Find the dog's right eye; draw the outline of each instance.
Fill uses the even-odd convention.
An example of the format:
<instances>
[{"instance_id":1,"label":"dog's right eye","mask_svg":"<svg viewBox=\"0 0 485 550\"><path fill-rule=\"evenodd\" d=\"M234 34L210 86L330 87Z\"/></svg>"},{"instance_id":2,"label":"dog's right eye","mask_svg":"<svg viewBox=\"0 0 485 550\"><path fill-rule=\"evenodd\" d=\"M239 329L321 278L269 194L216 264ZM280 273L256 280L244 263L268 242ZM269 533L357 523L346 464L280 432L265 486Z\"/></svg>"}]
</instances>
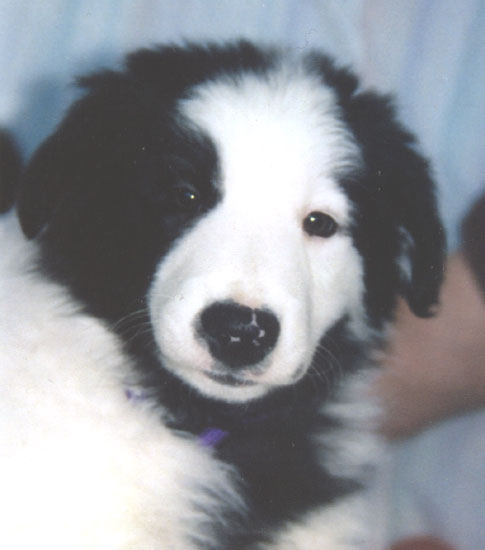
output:
<instances>
[{"instance_id":1,"label":"dog's right eye","mask_svg":"<svg viewBox=\"0 0 485 550\"><path fill-rule=\"evenodd\" d=\"M172 191L172 195L175 206L182 211L186 213L193 213L197 211L200 206L200 196L198 192L191 184L184 183L174 187Z\"/></svg>"},{"instance_id":2,"label":"dog's right eye","mask_svg":"<svg viewBox=\"0 0 485 550\"><path fill-rule=\"evenodd\" d=\"M307 215L303 222L303 226L304 230L308 235L328 238L334 235L338 229L338 223L329 215L319 211L313 211Z\"/></svg>"}]
</instances>

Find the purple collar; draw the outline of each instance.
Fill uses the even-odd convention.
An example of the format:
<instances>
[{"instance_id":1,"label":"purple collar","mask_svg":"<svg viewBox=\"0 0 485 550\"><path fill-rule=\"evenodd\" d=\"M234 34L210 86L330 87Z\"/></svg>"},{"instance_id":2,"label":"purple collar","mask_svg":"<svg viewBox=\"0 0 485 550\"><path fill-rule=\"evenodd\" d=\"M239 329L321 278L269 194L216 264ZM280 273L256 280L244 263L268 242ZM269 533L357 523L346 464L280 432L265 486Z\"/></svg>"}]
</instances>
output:
<instances>
[{"instance_id":1,"label":"purple collar","mask_svg":"<svg viewBox=\"0 0 485 550\"><path fill-rule=\"evenodd\" d=\"M215 427L210 427L203 430L198 436L198 440L201 445L207 447L216 448L229 436L229 432ZM142 391L137 391L129 388L125 389L125 394L128 400L134 402L141 402L148 399L148 395Z\"/></svg>"},{"instance_id":2,"label":"purple collar","mask_svg":"<svg viewBox=\"0 0 485 550\"><path fill-rule=\"evenodd\" d=\"M215 448L219 446L228 436L230 432L217 428L212 427L206 429L200 433L198 437L198 441L204 446Z\"/></svg>"}]
</instances>

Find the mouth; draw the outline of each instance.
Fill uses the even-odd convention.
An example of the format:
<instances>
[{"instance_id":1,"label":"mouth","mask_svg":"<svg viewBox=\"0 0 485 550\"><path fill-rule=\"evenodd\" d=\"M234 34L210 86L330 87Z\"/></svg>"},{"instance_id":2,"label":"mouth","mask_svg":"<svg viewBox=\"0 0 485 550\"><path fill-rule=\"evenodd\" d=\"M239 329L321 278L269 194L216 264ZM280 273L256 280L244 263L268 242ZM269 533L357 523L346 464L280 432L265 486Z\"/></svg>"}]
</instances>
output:
<instances>
[{"instance_id":1,"label":"mouth","mask_svg":"<svg viewBox=\"0 0 485 550\"><path fill-rule=\"evenodd\" d=\"M257 385L252 381L239 378L231 374L223 374L215 373L209 372L211 373L205 373L207 377L216 382L225 385L234 387L251 386Z\"/></svg>"}]
</instances>

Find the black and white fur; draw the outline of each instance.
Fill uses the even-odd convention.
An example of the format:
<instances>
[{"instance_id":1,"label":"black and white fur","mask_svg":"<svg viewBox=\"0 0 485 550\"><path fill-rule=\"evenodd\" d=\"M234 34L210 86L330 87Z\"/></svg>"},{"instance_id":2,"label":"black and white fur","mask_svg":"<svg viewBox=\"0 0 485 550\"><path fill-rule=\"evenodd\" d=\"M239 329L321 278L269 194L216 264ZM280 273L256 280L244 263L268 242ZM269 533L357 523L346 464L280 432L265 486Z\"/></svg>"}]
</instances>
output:
<instances>
[{"instance_id":1,"label":"black and white fur","mask_svg":"<svg viewBox=\"0 0 485 550\"><path fill-rule=\"evenodd\" d=\"M412 138L397 123L387 98L361 90L355 77L318 53L298 56L241 44L171 47L136 52L127 59L124 70L103 72L80 80L86 92L33 157L17 191L17 211L24 237L11 213L1 221L2 256L0 260L1 466L2 547L11 549L171 549L330 548L334 550L373 548L376 524L364 497L379 451L370 429L375 409L366 395L374 351L380 347L398 295L403 295L416 315L425 316L436 302L442 271L442 235L427 164L416 152ZM207 434L221 434L219 443L210 444Z\"/></svg>"}]
</instances>

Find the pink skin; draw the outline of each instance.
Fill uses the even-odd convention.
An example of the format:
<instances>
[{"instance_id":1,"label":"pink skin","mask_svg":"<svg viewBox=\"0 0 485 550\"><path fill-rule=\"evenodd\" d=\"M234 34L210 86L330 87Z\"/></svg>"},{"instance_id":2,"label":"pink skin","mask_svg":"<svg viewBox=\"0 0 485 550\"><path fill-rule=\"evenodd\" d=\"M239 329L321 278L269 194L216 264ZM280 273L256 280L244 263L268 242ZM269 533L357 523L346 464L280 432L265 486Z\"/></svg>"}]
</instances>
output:
<instances>
[{"instance_id":1,"label":"pink skin","mask_svg":"<svg viewBox=\"0 0 485 550\"><path fill-rule=\"evenodd\" d=\"M441 305L437 315L430 319L419 319L414 316L403 302L399 305L394 338L384 358L384 372L378 380L375 389L385 408L383 432L392 439L406 437L450 416L477 408L485 404L485 296L479 287L463 255L458 253L450 258L441 297Z\"/></svg>"},{"instance_id":2,"label":"pink skin","mask_svg":"<svg viewBox=\"0 0 485 550\"><path fill-rule=\"evenodd\" d=\"M453 547L441 540L437 538L429 536L430 537L425 536L421 537L415 537L403 540L394 544L390 550L453 550Z\"/></svg>"}]
</instances>

